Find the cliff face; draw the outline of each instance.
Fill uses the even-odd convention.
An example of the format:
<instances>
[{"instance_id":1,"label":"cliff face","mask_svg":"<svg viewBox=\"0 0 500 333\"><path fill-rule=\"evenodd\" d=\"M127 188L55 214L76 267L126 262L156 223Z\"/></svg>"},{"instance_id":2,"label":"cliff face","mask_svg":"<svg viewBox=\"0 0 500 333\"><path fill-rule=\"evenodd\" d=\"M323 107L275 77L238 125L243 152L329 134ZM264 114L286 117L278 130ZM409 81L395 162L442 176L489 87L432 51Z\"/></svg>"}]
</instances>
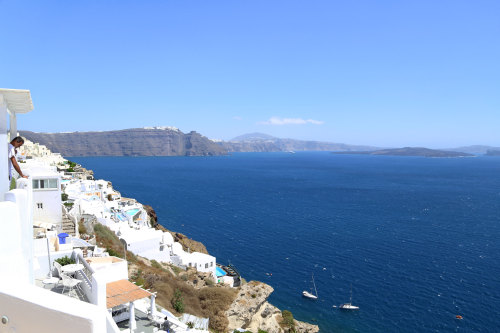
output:
<instances>
[{"instance_id":1,"label":"cliff face","mask_svg":"<svg viewBox=\"0 0 500 333\"><path fill-rule=\"evenodd\" d=\"M269 333L282 333L290 331L283 323L282 312L267 301L268 297L274 290L272 287L264 283L255 281L251 281L242 286L238 291L238 295L225 313L229 322L228 329L229 333L238 328L243 328L252 332L257 332L259 329L267 331ZM319 326L294 320L295 330L298 333L315 333L319 331Z\"/></svg>"},{"instance_id":2,"label":"cliff face","mask_svg":"<svg viewBox=\"0 0 500 333\"><path fill-rule=\"evenodd\" d=\"M52 151L65 156L201 156L224 155L228 153L224 148L205 137L194 131L186 134L176 129L170 128L138 128L115 131L95 132L51 133L38 133L27 131L20 131L20 135L32 141L46 146Z\"/></svg>"}]
</instances>

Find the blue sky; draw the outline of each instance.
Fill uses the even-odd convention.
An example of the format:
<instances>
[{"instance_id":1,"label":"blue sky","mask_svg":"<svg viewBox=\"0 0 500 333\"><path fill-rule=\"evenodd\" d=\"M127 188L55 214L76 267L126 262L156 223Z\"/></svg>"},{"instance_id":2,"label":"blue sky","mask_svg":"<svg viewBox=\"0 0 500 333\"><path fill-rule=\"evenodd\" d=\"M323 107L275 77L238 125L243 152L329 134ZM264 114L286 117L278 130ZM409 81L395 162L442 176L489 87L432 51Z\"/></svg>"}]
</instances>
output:
<instances>
[{"instance_id":1,"label":"blue sky","mask_svg":"<svg viewBox=\"0 0 500 333\"><path fill-rule=\"evenodd\" d=\"M248 132L261 132L281 137L384 146L407 146L450 147L473 144L500 145L500 1L305 1L205 1L0 1L2 44L0 51L0 88L31 89L35 112L19 116L19 128L42 132L110 130L148 126L175 126L186 132L195 130L211 138L228 139Z\"/></svg>"}]
</instances>

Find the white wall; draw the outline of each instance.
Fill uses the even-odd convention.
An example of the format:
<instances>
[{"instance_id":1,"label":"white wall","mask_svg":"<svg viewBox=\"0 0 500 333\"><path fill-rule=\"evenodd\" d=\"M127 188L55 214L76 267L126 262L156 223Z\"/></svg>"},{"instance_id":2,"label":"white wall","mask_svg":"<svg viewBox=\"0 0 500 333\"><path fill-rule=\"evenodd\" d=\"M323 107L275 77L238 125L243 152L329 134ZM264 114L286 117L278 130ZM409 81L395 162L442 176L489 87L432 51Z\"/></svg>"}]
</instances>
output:
<instances>
[{"instance_id":1,"label":"white wall","mask_svg":"<svg viewBox=\"0 0 500 333\"><path fill-rule=\"evenodd\" d=\"M92 276L92 293L89 301L93 304L106 311L106 279L103 272L95 272Z\"/></svg>"},{"instance_id":2,"label":"white wall","mask_svg":"<svg viewBox=\"0 0 500 333\"><path fill-rule=\"evenodd\" d=\"M90 263L91 268L96 272L94 273L99 273L102 282L107 283L116 281L124 279L128 279L128 262L119 258L119 261L112 263L105 263L101 264L97 263ZM102 257L108 259L115 258L117 257Z\"/></svg>"},{"instance_id":3,"label":"white wall","mask_svg":"<svg viewBox=\"0 0 500 333\"><path fill-rule=\"evenodd\" d=\"M61 199L60 180L60 176L58 179L57 177L58 185L56 189L33 189L33 203L34 219L38 221L56 224L60 225L62 222L62 209L61 207L62 203ZM34 180L39 179L43 179L56 178L54 177L48 177L38 176L33 178ZM38 203L43 203L43 208L38 208Z\"/></svg>"},{"instance_id":4,"label":"white wall","mask_svg":"<svg viewBox=\"0 0 500 333\"><path fill-rule=\"evenodd\" d=\"M76 333L94 333L107 332L106 315L106 310L97 307L93 305L28 284L24 284L11 280L2 280L0 284L0 313L9 319L7 324L1 324L1 332L38 332L65 333L69 332Z\"/></svg>"},{"instance_id":5,"label":"white wall","mask_svg":"<svg viewBox=\"0 0 500 333\"><path fill-rule=\"evenodd\" d=\"M35 239L35 241L43 241L43 244L39 242L40 248L45 246L45 253L41 252L36 252L34 255L34 261L36 261L34 265L34 278L36 279L48 277L47 276L49 272L49 267L53 270L53 262L57 259L61 258L65 256L70 257L72 256L73 251L72 249L63 251L51 251L50 256L51 266L49 266L48 260L48 255L46 245L46 239Z\"/></svg>"},{"instance_id":6,"label":"white wall","mask_svg":"<svg viewBox=\"0 0 500 333\"><path fill-rule=\"evenodd\" d=\"M140 255L140 253L156 249L159 251L161 241L162 241L162 233L153 233L149 231L143 230L132 230L126 232L122 234L121 238L123 238L127 243L128 250L132 252ZM141 237L139 240L137 236Z\"/></svg>"},{"instance_id":7,"label":"white wall","mask_svg":"<svg viewBox=\"0 0 500 333\"><path fill-rule=\"evenodd\" d=\"M29 197L26 190L16 189L5 193L6 202L0 202L0 219L3 231L0 234L0 276L14 274L19 276L18 279L27 283L33 283L34 279L33 272L33 229L31 217L29 213L30 209Z\"/></svg>"},{"instance_id":8,"label":"white wall","mask_svg":"<svg viewBox=\"0 0 500 333\"><path fill-rule=\"evenodd\" d=\"M189 266L189 263L191 263L191 266L196 268L198 271L211 273L214 279L216 278L215 270L216 268L216 259L212 256L207 254L196 252L194 252L183 258L184 265ZM184 263L184 260L189 261Z\"/></svg>"}]
</instances>

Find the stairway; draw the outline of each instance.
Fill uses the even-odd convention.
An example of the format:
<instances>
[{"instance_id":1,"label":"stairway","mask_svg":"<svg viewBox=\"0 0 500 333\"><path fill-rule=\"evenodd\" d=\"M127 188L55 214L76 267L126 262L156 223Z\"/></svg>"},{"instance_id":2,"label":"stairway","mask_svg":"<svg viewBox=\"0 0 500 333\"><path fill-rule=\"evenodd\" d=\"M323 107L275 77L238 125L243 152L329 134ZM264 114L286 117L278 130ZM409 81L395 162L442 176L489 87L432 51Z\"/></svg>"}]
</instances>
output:
<instances>
[{"instance_id":1,"label":"stairway","mask_svg":"<svg viewBox=\"0 0 500 333\"><path fill-rule=\"evenodd\" d=\"M65 233L66 233L72 236L76 236L75 224L74 223L67 215L63 215L62 222L62 232Z\"/></svg>"}]
</instances>

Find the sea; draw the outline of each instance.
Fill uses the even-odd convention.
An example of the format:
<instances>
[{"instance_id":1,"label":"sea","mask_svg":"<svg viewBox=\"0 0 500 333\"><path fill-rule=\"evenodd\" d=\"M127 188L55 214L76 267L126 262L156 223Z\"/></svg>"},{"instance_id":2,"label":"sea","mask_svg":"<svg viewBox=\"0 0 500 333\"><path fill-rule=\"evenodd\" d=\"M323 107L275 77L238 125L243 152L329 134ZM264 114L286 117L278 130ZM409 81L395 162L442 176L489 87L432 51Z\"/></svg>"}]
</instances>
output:
<instances>
[{"instance_id":1,"label":"sea","mask_svg":"<svg viewBox=\"0 0 500 333\"><path fill-rule=\"evenodd\" d=\"M262 281L275 288L268 301L281 309L291 311L295 318L319 325L321 332L500 332L500 157L438 158L354 155L339 155L326 152L299 152L292 153L237 153L227 156L205 157L76 157L68 158L94 171L96 179L108 179L123 196L136 198L139 202L153 206L162 225L171 230L183 233L205 244L210 254L216 256L218 263L235 265L245 279ZM302 291L311 291L313 273L319 300L304 299ZM358 311L342 311L337 306L349 301L352 287L352 304L361 307Z\"/></svg>"}]
</instances>

